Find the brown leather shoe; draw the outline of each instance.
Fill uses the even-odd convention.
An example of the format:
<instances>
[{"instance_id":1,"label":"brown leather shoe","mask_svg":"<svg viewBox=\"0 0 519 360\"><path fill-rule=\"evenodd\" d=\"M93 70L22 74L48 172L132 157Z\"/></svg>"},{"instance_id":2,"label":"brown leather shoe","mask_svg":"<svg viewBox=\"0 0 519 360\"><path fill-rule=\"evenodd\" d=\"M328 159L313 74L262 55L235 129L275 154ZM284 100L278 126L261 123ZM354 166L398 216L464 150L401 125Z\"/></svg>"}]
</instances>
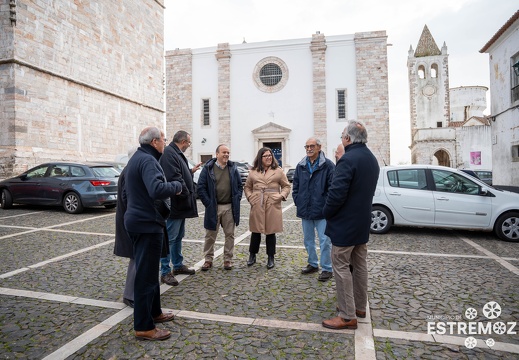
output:
<instances>
[{"instance_id":1,"label":"brown leather shoe","mask_svg":"<svg viewBox=\"0 0 519 360\"><path fill-rule=\"evenodd\" d=\"M356 316L360 318L366 318L366 311L362 311L356 310Z\"/></svg>"},{"instance_id":2,"label":"brown leather shoe","mask_svg":"<svg viewBox=\"0 0 519 360\"><path fill-rule=\"evenodd\" d=\"M366 318L366 311L362 311L356 310L356 316L359 318ZM338 305L336 308L337 313L338 312L340 311Z\"/></svg>"},{"instance_id":3,"label":"brown leather shoe","mask_svg":"<svg viewBox=\"0 0 519 360\"><path fill-rule=\"evenodd\" d=\"M231 261L225 261L224 264L224 269L227 270L232 270L232 266L233 268Z\"/></svg>"},{"instance_id":4,"label":"brown leather shoe","mask_svg":"<svg viewBox=\"0 0 519 360\"><path fill-rule=\"evenodd\" d=\"M153 318L154 323L162 323L166 322L171 321L174 319L174 315L175 314L167 312L169 313L162 313L162 314L158 316Z\"/></svg>"},{"instance_id":5,"label":"brown leather shoe","mask_svg":"<svg viewBox=\"0 0 519 360\"><path fill-rule=\"evenodd\" d=\"M355 319L350 320L348 319L343 319L342 317L338 316L327 320L322 321L322 326L328 328L337 330L344 329L357 329L357 320Z\"/></svg>"},{"instance_id":6,"label":"brown leather shoe","mask_svg":"<svg viewBox=\"0 0 519 360\"><path fill-rule=\"evenodd\" d=\"M208 261L206 261L201 268L202 271L208 271L212 266L212 262Z\"/></svg>"},{"instance_id":7,"label":"brown leather shoe","mask_svg":"<svg viewBox=\"0 0 519 360\"><path fill-rule=\"evenodd\" d=\"M178 286L179 284L178 280L174 277L174 276L171 272L162 277L161 275L161 282L171 286Z\"/></svg>"},{"instance_id":8,"label":"brown leather shoe","mask_svg":"<svg viewBox=\"0 0 519 360\"><path fill-rule=\"evenodd\" d=\"M144 340L150 340L155 341L168 339L171 335L171 332L167 330L163 329L156 328L148 331L135 331L135 336L137 339Z\"/></svg>"}]
</instances>

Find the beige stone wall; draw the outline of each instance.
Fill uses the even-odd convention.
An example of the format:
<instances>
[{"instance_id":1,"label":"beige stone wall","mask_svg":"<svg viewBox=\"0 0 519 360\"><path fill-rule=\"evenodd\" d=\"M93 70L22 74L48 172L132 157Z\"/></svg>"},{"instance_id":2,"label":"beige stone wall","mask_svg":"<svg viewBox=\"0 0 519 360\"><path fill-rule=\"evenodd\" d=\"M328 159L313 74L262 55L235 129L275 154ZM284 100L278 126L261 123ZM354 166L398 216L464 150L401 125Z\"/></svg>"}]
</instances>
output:
<instances>
[{"instance_id":1,"label":"beige stone wall","mask_svg":"<svg viewBox=\"0 0 519 360\"><path fill-rule=\"evenodd\" d=\"M216 56L218 63L218 125L219 143L226 144L232 149L231 134L231 119L230 112L231 108L230 77L230 65L231 53L228 43L218 44Z\"/></svg>"},{"instance_id":2,"label":"beige stone wall","mask_svg":"<svg viewBox=\"0 0 519 360\"><path fill-rule=\"evenodd\" d=\"M178 50L167 51L165 59L166 63L166 89L169 89L166 94L166 127L168 139L172 139L174 134L179 130L184 130L191 134L193 131L192 104L192 53L190 49ZM185 153L188 158L192 158L192 150L190 146Z\"/></svg>"},{"instance_id":3,"label":"beige stone wall","mask_svg":"<svg viewBox=\"0 0 519 360\"><path fill-rule=\"evenodd\" d=\"M323 149L327 149L327 125L326 102L326 42L324 34L317 33L319 34L313 34L310 49L312 54L313 74L312 82L313 96L313 107L314 129L314 133L317 138L321 139Z\"/></svg>"},{"instance_id":4,"label":"beige stone wall","mask_svg":"<svg viewBox=\"0 0 519 360\"><path fill-rule=\"evenodd\" d=\"M4 92L0 112L12 112L14 102L15 118L8 118L8 137L0 137L0 163L12 163L12 171L17 172L51 159L76 160L113 160L116 154L126 153L130 147L135 145L141 129L148 125L163 126L163 0L154 0L42 1L16 0L16 25L6 24L6 11L0 12L2 31L11 30L15 45L11 52L6 36L0 37L0 85ZM0 0L4 10L8 0Z\"/></svg>"},{"instance_id":5,"label":"beige stone wall","mask_svg":"<svg viewBox=\"0 0 519 360\"><path fill-rule=\"evenodd\" d=\"M355 33L355 42L357 77L357 120L361 121L365 124L368 131L368 146L377 158L380 165L390 164L389 112L388 76L387 57L387 37L385 31Z\"/></svg>"}]
</instances>

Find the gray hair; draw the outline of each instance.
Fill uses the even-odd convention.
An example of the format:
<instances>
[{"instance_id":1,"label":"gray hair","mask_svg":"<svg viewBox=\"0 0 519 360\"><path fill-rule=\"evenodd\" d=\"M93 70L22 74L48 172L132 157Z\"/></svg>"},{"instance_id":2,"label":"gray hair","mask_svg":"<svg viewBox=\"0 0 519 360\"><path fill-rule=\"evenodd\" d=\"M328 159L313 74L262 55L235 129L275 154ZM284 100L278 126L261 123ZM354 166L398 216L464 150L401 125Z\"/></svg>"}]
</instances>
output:
<instances>
[{"instance_id":1,"label":"gray hair","mask_svg":"<svg viewBox=\"0 0 519 360\"><path fill-rule=\"evenodd\" d=\"M308 137L307 142L311 140L315 140L317 145L320 146L322 145L321 141L317 137L313 136L309 138Z\"/></svg>"},{"instance_id":2,"label":"gray hair","mask_svg":"<svg viewBox=\"0 0 519 360\"><path fill-rule=\"evenodd\" d=\"M359 121L353 120L349 120L343 132L343 136L349 136L351 143L367 143L368 141L367 136L368 138L366 127Z\"/></svg>"},{"instance_id":3,"label":"gray hair","mask_svg":"<svg viewBox=\"0 0 519 360\"><path fill-rule=\"evenodd\" d=\"M182 130L180 130L176 132L173 137L173 142L176 143L180 143L184 140L188 141L188 135L189 135L186 131Z\"/></svg>"},{"instance_id":4,"label":"gray hair","mask_svg":"<svg viewBox=\"0 0 519 360\"><path fill-rule=\"evenodd\" d=\"M155 139L161 139L161 132L158 128L154 127L145 127L147 128L143 129L139 137L139 143L140 145L151 144L154 138Z\"/></svg>"}]
</instances>

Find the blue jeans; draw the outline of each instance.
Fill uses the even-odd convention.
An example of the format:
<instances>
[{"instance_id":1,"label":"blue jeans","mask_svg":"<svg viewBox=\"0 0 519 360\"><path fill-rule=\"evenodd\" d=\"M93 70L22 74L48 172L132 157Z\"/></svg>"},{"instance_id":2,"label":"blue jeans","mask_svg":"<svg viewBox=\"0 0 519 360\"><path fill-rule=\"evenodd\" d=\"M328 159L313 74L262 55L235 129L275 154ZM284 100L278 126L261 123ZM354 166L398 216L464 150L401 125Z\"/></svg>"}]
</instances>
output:
<instances>
[{"instance_id":1,"label":"blue jeans","mask_svg":"<svg viewBox=\"0 0 519 360\"><path fill-rule=\"evenodd\" d=\"M316 250L314 227L317 231L317 235L319 239L321 259L320 260L320 264L323 271L332 272L331 251L331 241L329 237L325 235L326 221L325 219L313 220L302 219L302 225L304 237L304 245L308 254L308 264L314 267L318 268L318 258Z\"/></svg>"},{"instance_id":2,"label":"blue jeans","mask_svg":"<svg viewBox=\"0 0 519 360\"><path fill-rule=\"evenodd\" d=\"M168 218L166 222L169 244L169 253L167 257L163 257L160 261L161 265L161 269L160 270L161 276L164 276L171 272L170 260L173 266L173 269L179 269L183 266L182 243L182 239L185 234L185 219L172 219Z\"/></svg>"}]
</instances>

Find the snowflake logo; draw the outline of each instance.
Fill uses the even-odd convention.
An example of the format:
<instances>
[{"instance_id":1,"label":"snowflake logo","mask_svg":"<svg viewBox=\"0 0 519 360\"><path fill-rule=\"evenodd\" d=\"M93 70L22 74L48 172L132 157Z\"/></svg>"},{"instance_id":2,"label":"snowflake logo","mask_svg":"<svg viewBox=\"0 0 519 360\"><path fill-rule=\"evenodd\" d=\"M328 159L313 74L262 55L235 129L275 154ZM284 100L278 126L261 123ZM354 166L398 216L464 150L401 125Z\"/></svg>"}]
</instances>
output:
<instances>
[{"instance_id":1,"label":"snowflake logo","mask_svg":"<svg viewBox=\"0 0 519 360\"><path fill-rule=\"evenodd\" d=\"M473 308L467 308L465 312L465 317L470 320L472 320L476 318L477 314L477 310Z\"/></svg>"},{"instance_id":2,"label":"snowflake logo","mask_svg":"<svg viewBox=\"0 0 519 360\"><path fill-rule=\"evenodd\" d=\"M499 304L495 301L491 301L491 302L486 303L483 308L483 313L487 319L494 319L500 316L501 312L501 308Z\"/></svg>"},{"instance_id":3,"label":"snowflake logo","mask_svg":"<svg viewBox=\"0 0 519 360\"><path fill-rule=\"evenodd\" d=\"M493 329L494 333L498 334L500 335L505 333L506 331L506 326L504 322L497 322L493 324Z\"/></svg>"},{"instance_id":4,"label":"snowflake logo","mask_svg":"<svg viewBox=\"0 0 519 360\"><path fill-rule=\"evenodd\" d=\"M474 348L477 344L477 340L473 337L472 336L467 338L466 337L464 344L465 342L465 346L470 349Z\"/></svg>"},{"instance_id":5,"label":"snowflake logo","mask_svg":"<svg viewBox=\"0 0 519 360\"><path fill-rule=\"evenodd\" d=\"M491 338L490 338L486 340L486 344L487 346L492 347L495 345L495 341Z\"/></svg>"}]
</instances>

